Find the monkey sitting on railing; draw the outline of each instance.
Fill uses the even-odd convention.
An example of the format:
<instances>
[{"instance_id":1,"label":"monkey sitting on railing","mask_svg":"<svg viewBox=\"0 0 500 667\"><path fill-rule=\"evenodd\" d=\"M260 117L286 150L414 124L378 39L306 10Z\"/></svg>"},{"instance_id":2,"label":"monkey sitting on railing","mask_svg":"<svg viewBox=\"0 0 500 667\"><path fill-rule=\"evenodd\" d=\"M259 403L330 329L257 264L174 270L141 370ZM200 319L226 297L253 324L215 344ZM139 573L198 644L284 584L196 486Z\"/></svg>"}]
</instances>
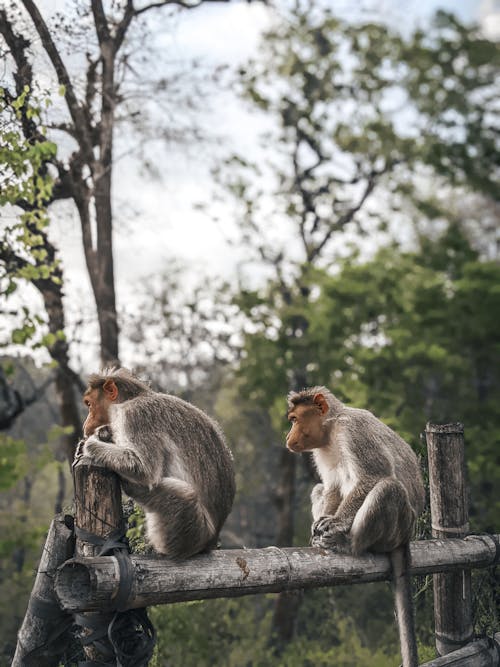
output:
<instances>
[{"instance_id":1,"label":"monkey sitting on railing","mask_svg":"<svg viewBox=\"0 0 500 667\"><path fill-rule=\"evenodd\" d=\"M144 508L147 538L157 552L176 559L185 558L216 546L220 530L231 509L235 491L233 459L220 428L210 417L193 405L174 396L155 392L124 368L106 370L99 374L91 375L83 400L89 411L84 424L84 439L76 457L88 456L91 461L115 471L120 476L123 490Z\"/></svg>"},{"instance_id":2,"label":"monkey sitting on railing","mask_svg":"<svg viewBox=\"0 0 500 667\"><path fill-rule=\"evenodd\" d=\"M288 397L288 417L292 425L285 444L293 452L311 451L321 480L312 490L312 545L357 555L367 551L390 552L395 590L395 597L404 667L418 665L410 583L407 571L408 545L413 533L416 520L424 506L425 495L421 472L416 455L403 439L368 411L346 406L324 387L315 387L299 392L291 392Z\"/></svg>"}]
</instances>

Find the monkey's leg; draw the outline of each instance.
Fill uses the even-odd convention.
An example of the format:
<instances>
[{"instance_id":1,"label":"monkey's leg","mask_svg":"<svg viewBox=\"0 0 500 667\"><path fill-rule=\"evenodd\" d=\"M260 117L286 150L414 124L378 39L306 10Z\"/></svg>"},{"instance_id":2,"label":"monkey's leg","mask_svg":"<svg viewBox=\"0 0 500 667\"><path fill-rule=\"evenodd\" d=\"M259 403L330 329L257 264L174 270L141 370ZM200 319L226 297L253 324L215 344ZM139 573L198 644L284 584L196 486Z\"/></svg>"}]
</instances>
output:
<instances>
[{"instance_id":1,"label":"monkey's leg","mask_svg":"<svg viewBox=\"0 0 500 667\"><path fill-rule=\"evenodd\" d=\"M144 505L146 520L147 537L156 551L172 558L186 558L214 546L217 538L216 531L208 512L201 502L195 489L189 484L174 477L164 477L160 484L154 487Z\"/></svg>"},{"instance_id":2,"label":"monkey's leg","mask_svg":"<svg viewBox=\"0 0 500 667\"><path fill-rule=\"evenodd\" d=\"M358 554L368 550L379 552L389 552L410 540L414 524L414 515L410 505L406 490L400 482L393 478L384 478L377 483L367 495L354 519L350 532L353 554Z\"/></svg>"}]
</instances>

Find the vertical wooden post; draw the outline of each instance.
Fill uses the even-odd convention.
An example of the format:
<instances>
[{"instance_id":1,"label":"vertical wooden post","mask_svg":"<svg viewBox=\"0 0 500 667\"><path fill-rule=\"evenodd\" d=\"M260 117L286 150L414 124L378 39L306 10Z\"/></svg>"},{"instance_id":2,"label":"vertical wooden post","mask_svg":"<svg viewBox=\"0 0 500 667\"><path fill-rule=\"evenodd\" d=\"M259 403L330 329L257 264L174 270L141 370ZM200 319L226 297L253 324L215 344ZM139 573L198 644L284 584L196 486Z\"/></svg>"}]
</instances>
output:
<instances>
[{"instance_id":1,"label":"vertical wooden post","mask_svg":"<svg viewBox=\"0 0 500 667\"><path fill-rule=\"evenodd\" d=\"M67 645L66 631L72 623L72 618L61 610L53 589L53 580L57 567L73 555L73 533L66 516L58 515L52 521L41 556L36 577L23 623L18 633L18 641L12 667L57 667ZM49 641L51 636L55 636L53 641Z\"/></svg>"},{"instance_id":2,"label":"vertical wooden post","mask_svg":"<svg viewBox=\"0 0 500 667\"><path fill-rule=\"evenodd\" d=\"M75 552L77 556L97 556L101 549L101 545L93 544L90 535L104 539L117 529L124 530L121 497L121 489L118 476L107 468L91 464L88 458L80 458L74 468L75 516L76 547ZM90 634L95 630L107 627L114 614L88 613L83 615ZM107 662L107 649L112 655L113 652L106 636L100 639L100 645L104 647L103 652L90 644L84 648L88 660Z\"/></svg>"},{"instance_id":3,"label":"vertical wooden post","mask_svg":"<svg viewBox=\"0 0 500 667\"><path fill-rule=\"evenodd\" d=\"M426 436L428 451L432 536L441 539L466 536L469 532L468 515L468 492L466 484L463 425L459 423L442 425L427 423ZM473 639L471 592L471 574L469 569L454 573L442 573L433 575L434 585L435 641L439 655L445 655L463 646Z\"/></svg>"}]
</instances>

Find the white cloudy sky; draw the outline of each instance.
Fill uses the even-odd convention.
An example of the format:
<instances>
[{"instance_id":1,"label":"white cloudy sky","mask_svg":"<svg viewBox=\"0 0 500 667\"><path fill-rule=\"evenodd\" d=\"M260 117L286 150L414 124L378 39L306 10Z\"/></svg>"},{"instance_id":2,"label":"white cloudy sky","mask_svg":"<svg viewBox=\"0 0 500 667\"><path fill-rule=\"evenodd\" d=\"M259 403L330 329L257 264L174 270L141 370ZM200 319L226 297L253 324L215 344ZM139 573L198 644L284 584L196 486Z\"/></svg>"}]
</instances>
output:
<instances>
[{"instance_id":1,"label":"white cloudy sky","mask_svg":"<svg viewBox=\"0 0 500 667\"><path fill-rule=\"evenodd\" d=\"M123 159L117 164L114 175L115 211L118 232L116 236L116 260L119 284L125 286L128 277L134 278L145 270L158 270L174 256L196 264L199 270L232 272L236 258L229 252L220 229L211 224L203 213L193 209L193 203L210 200L211 186L207 173L207 161L203 159L215 148L208 146L177 149L170 146L162 152L158 151L156 155L164 175L162 182L142 178L139 182L133 159ZM269 11L260 3L233 2L228 4L207 4L194 11L183 14L172 37L169 27L165 29L169 51L180 58L196 57L216 63L234 63L254 54L258 45L259 32L269 23ZM401 3L396 0L368 0L356 3L330 0L331 5L342 15L353 16L353 5L357 6L357 15L382 17L394 25L411 27L424 22L438 6L457 12L465 19L484 18L490 8L500 14L499 3L491 0L411 0ZM211 99L212 110L204 119L207 124L215 126L218 133L224 135L228 152L232 147L247 153L255 146L258 127L257 119L241 112L236 101L220 95ZM71 255L71 267L76 268L81 253L79 233L76 225L69 226L63 218L56 226L59 230L58 239L66 256ZM44 0L48 5L60 7L64 1ZM159 10L156 15L160 22L163 16ZM140 234L135 233L139 226Z\"/></svg>"},{"instance_id":2,"label":"white cloudy sky","mask_svg":"<svg viewBox=\"0 0 500 667\"><path fill-rule=\"evenodd\" d=\"M220 227L215 226L203 213L194 209L193 205L201 201L210 201L211 191L207 156L217 148L213 146L192 146L188 149L170 147L155 152L157 164L163 174L161 181L138 176L135 159L125 157L117 163L114 174L115 256L118 299L122 304L129 298L131 286L147 274L167 270L174 257L192 267L194 276L222 274L228 278L234 271L239 258L227 245ZM195 10L180 14L173 32L171 22L162 29L162 11L156 11L156 44L164 49L169 58L184 60L195 57L205 62L233 64L255 54L258 48L259 34L269 23L269 9L260 3L235 2L207 4ZM324 0L342 16L382 19L404 30L425 22L438 7L457 12L462 19L481 21L487 35L492 37L500 35L500 0L407 0L403 3L396 0L366 0L355 3L350 0ZM77 216L66 206L60 206L53 217L53 236L60 248L64 263L69 301L80 304L88 302L88 281L84 265ZM220 95L211 99L209 112L205 114L204 122L215 127L218 134L224 137L226 149L251 152L256 144L258 122L242 110L235 99ZM65 11L72 0L40 0L38 4L47 18L55 11ZM226 224L231 225L229 209Z\"/></svg>"}]
</instances>

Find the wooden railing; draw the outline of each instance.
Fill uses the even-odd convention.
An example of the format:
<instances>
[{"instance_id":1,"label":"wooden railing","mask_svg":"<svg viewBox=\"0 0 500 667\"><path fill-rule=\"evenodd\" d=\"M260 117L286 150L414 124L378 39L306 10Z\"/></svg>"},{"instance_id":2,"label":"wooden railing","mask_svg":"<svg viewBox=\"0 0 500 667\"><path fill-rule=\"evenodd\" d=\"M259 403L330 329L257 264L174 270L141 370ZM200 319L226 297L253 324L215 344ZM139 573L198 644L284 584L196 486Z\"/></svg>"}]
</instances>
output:
<instances>
[{"instance_id":1,"label":"wooden railing","mask_svg":"<svg viewBox=\"0 0 500 667\"><path fill-rule=\"evenodd\" d=\"M65 631L75 614L91 619L110 619L117 608L127 610L191 600L280 592L287 590L391 580L390 559L385 555L368 554L358 557L346 556L316 548L280 548L219 550L178 563L159 557L132 555L125 562L121 554L98 556L98 549L91 535L104 539L123 530L119 479L107 470L93 466L83 458L75 467L75 522L77 529L76 552L69 558L70 531L67 520L56 518L51 527L26 616L21 631L13 667L36 665L45 667L58 666L57 649L50 641L56 624ZM459 423L443 426L428 425L427 432L432 527L434 539L413 542L410 546L410 575L433 574L436 648L441 657L426 663L426 667L453 665L460 667L498 667L500 663L500 633L491 638L473 638L470 569L492 567L500 561L500 535L468 535L467 492L465 473L463 428ZM100 660L104 638L99 647L85 646L87 660Z\"/></svg>"}]
</instances>

